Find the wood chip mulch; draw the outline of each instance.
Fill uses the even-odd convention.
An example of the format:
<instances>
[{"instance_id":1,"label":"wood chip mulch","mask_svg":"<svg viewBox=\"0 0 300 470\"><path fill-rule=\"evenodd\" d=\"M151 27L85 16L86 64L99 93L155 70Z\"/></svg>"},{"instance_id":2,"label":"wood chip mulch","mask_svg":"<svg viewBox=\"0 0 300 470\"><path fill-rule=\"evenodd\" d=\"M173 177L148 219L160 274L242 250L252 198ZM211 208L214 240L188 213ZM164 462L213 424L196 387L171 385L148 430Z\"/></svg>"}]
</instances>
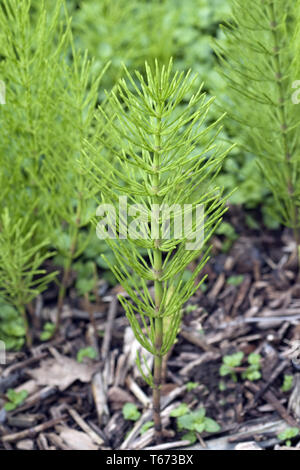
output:
<instances>
[{"instance_id":1,"label":"wood chip mulch","mask_svg":"<svg viewBox=\"0 0 300 470\"><path fill-rule=\"evenodd\" d=\"M152 428L141 434L141 426L151 419L151 391L142 380L135 364L136 352L140 350L116 296L121 290L120 286L110 290L101 280L101 301L88 313L71 288L64 310L60 334L50 342L41 343L39 336L45 321L55 321L55 309L44 299L38 299L33 322L36 335L32 349L7 354L7 364L0 366L0 449L48 450L53 449L159 449L178 448L188 445L176 428L176 421L169 413L184 401L193 410L203 405L206 409L206 415L216 420L222 429L216 434L202 434L194 448L235 449L255 447L259 448L284 449L277 439L278 432L287 427L300 427L300 362L297 358L300 354L300 286L298 282L294 242L288 230L262 232L246 228L241 214L235 208L229 216L239 236L227 253L222 253L222 238L216 236L213 241L213 256L205 268L205 288L198 291L185 307L182 328L175 345L169 355L162 392L162 417L167 432L164 444L155 447ZM241 378L241 373L246 367L246 360L239 369L237 383L229 377L220 378L219 371L223 357L241 350L246 358L252 351L261 355L261 379L252 382ZM11 388L18 391L27 390L28 396L22 405L8 413L4 409L6 391ZM136 422L125 420L121 411L125 403L135 403L141 414ZM86 359L81 363L76 360L78 350L89 345L97 351L97 359ZM293 375L293 388L287 392L280 390L285 375ZM188 391L186 386L190 381L198 384L193 390ZM92 312L94 319L94 326L89 320ZM297 438L292 445L297 447Z\"/></svg>"}]
</instances>

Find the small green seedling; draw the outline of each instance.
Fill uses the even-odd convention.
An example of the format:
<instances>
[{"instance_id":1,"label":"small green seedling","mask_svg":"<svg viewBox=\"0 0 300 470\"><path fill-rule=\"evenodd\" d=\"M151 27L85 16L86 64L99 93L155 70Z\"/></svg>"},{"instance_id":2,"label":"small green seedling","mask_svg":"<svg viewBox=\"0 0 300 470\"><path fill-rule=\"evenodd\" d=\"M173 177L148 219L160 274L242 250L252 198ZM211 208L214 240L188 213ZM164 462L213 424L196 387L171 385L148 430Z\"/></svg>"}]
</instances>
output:
<instances>
[{"instance_id":1,"label":"small green seedling","mask_svg":"<svg viewBox=\"0 0 300 470\"><path fill-rule=\"evenodd\" d=\"M185 415L189 413L190 411L188 405L185 403L181 403L178 407L173 410L172 411L170 414L171 417L175 417L177 418Z\"/></svg>"},{"instance_id":2,"label":"small green seedling","mask_svg":"<svg viewBox=\"0 0 300 470\"><path fill-rule=\"evenodd\" d=\"M222 235L226 238L225 239L222 243L222 252L227 253L230 249L233 244L238 237L238 235L235 230L233 226L230 223L226 222L222 222L217 229L216 232L217 235Z\"/></svg>"},{"instance_id":3,"label":"small green seedling","mask_svg":"<svg viewBox=\"0 0 300 470\"><path fill-rule=\"evenodd\" d=\"M141 436L143 434L154 426L154 422L152 421L149 421L145 422L143 426L141 428L140 432Z\"/></svg>"},{"instance_id":4,"label":"small green seedling","mask_svg":"<svg viewBox=\"0 0 300 470\"><path fill-rule=\"evenodd\" d=\"M82 363L84 358L88 357L88 358L92 359L96 359L97 358L97 354L96 350L92 347L87 347L85 348L81 348L77 353L77 361L80 363Z\"/></svg>"},{"instance_id":5,"label":"small green seedling","mask_svg":"<svg viewBox=\"0 0 300 470\"><path fill-rule=\"evenodd\" d=\"M186 390L189 392L195 389L199 386L199 383L195 382L188 382L186 385Z\"/></svg>"},{"instance_id":6,"label":"small green seedling","mask_svg":"<svg viewBox=\"0 0 300 470\"><path fill-rule=\"evenodd\" d=\"M40 340L42 341L46 341L50 340L53 336L55 332L56 327L55 324L54 324L50 322L46 322L43 328L43 332L40 335Z\"/></svg>"},{"instance_id":7,"label":"small green seedling","mask_svg":"<svg viewBox=\"0 0 300 470\"><path fill-rule=\"evenodd\" d=\"M18 406L22 405L26 399L29 393L25 390L21 390L20 392L16 392L15 390L11 389L9 389L6 394L6 399L7 397L8 401L4 406L5 411L11 411L15 410Z\"/></svg>"},{"instance_id":8,"label":"small green seedling","mask_svg":"<svg viewBox=\"0 0 300 470\"><path fill-rule=\"evenodd\" d=\"M278 439L282 441L285 441L285 445L289 447L291 446L291 439L299 435L299 429L296 427L289 427L277 435Z\"/></svg>"},{"instance_id":9,"label":"small green seedling","mask_svg":"<svg viewBox=\"0 0 300 470\"><path fill-rule=\"evenodd\" d=\"M206 283L204 281L200 286L200 290L204 293L206 292L208 287Z\"/></svg>"},{"instance_id":10,"label":"small green seedling","mask_svg":"<svg viewBox=\"0 0 300 470\"><path fill-rule=\"evenodd\" d=\"M236 382L237 380L237 376L235 370L235 368L241 366L242 361L244 356L243 352L238 352L231 355L227 355L223 357L223 363L220 368L219 371L220 376L223 377L229 375L230 375L233 381Z\"/></svg>"},{"instance_id":11,"label":"small green seedling","mask_svg":"<svg viewBox=\"0 0 300 470\"><path fill-rule=\"evenodd\" d=\"M289 392L291 389L293 385L293 376L291 375L284 375L284 378L283 383L281 387L281 391L284 392Z\"/></svg>"},{"instance_id":12,"label":"small green seedling","mask_svg":"<svg viewBox=\"0 0 300 470\"><path fill-rule=\"evenodd\" d=\"M222 380L220 380L218 386L220 392L225 391L227 387L226 386L225 382Z\"/></svg>"},{"instance_id":13,"label":"small green seedling","mask_svg":"<svg viewBox=\"0 0 300 470\"><path fill-rule=\"evenodd\" d=\"M19 314L18 310L4 300L0 296L0 338L5 344L7 351L12 349L17 350L21 348L24 343L24 339L26 332L25 324L23 318Z\"/></svg>"},{"instance_id":14,"label":"small green seedling","mask_svg":"<svg viewBox=\"0 0 300 470\"><path fill-rule=\"evenodd\" d=\"M244 280L244 276L242 275L232 275L234 276L230 276L227 280L227 284L235 286L239 286L243 281Z\"/></svg>"},{"instance_id":15,"label":"small green seedling","mask_svg":"<svg viewBox=\"0 0 300 470\"><path fill-rule=\"evenodd\" d=\"M74 269L77 273L76 288L77 293L81 296L88 294L94 290L96 285L97 280L97 276L95 274L96 267L94 261L89 261L84 263L79 261L74 264Z\"/></svg>"},{"instance_id":16,"label":"small green seedling","mask_svg":"<svg viewBox=\"0 0 300 470\"><path fill-rule=\"evenodd\" d=\"M185 430L190 431L181 437L184 440L188 440L192 443L196 442L197 437L197 433L201 433L206 432L212 433L217 432L221 429L218 423L214 420L210 418L206 417L206 411L203 407L193 412L191 412L186 404L182 403L179 407L172 411L170 415L172 417L177 417L177 426L179 431Z\"/></svg>"},{"instance_id":17,"label":"small green seedling","mask_svg":"<svg viewBox=\"0 0 300 470\"><path fill-rule=\"evenodd\" d=\"M197 437L196 433L195 433L191 431L190 431L182 436L182 440L187 441L191 442L189 443L191 444L195 444L193 443L197 442Z\"/></svg>"},{"instance_id":18,"label":"small green seedling","mask_svg":"<svg viewBox=\"0 0 300 470\"><path fill-rule=\"evenodd\" d=\"M251 381L255 381L260 379L261 377L260 367L261 357L259 354L253 353L249 355L247 360L249 365L246 370L242 373L242 377L243 379L247 379Z\"/></svg>"},{"instance_id":19,"label":"small green seedling","mask_svg":"<svg viewBox=\"0 0 300 470\"><path fill-rule=\"evenodd\" d=\"M122 413L123 411L123 416L125 420L136 421L140 418L141 414L138 410L136 405L131 403L127 403L123 406Z\"/></svg>"},{"instance_id":20,"label":"small green seedling","mask_svg":"<svg viewBox=\"0 0 300 470\"><path fill-rule=\"evenodd\" d=\"M193 305L189 304L191 305L187 305L185 309L185 313L189 313L193 312L198 309L197 305Z\"/></svg>"}]
</instances>

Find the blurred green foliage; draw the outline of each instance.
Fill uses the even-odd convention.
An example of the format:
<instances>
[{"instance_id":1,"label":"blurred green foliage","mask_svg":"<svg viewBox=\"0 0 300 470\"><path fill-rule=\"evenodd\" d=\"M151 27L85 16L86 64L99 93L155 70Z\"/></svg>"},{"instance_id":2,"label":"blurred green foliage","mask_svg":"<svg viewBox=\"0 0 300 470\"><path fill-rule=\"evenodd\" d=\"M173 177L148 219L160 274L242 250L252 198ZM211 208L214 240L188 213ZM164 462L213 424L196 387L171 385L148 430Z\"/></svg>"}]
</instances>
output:
<instances>
[{"instance_id":1,"label":"blurred green foliage","mask_svg":"<svg viewBox=\"0 0 300 470\"><path fill-rule=\"evenodd\" d=\"M90 56L95 58L94 67L99 72L110 60L111 64L103 79L100 98L104 98L104 89L111 90L122 75L122 62L126 65L130 72L137 69L142 73L145 59L151 64L156 57L160 62L167 63L172 55L174 59L174 68L180 70L191 68L194 72L198 72L205 85L206 90L220 99L226 96L226 83L215 68L216 60L212 47L213 38L223 39L218 26L228 18L230 11L229 0L195 0L191 1L173 0L117 0L113 2L109 0L88 0L82 1L68 0L68 6L73 18L73 28L76 45L89 51ZM269 193L265 188L261 174L252 155L237 148L226 161L222 172L219 177L219 183L228 193L236 189L230 199L231 204L240 204L250 209L257 207L264 201L265 207L263 213L266 221L270 204L268 198ZM237 124L227 122L221 136L226 140L233 140L238 133Z\"/></svg>"},{"instance_id":2,"label":"blurred green foliage","mask_svg":"<svg viewBox=\"0 0 300 470\"><path fill-rule=\"evenodd\" d=\"M114 265L114 255L105 242L97 239L94 228L88 230L90 218L96 209L90 202L91 188L87 188L75 162L81 155L84 138L93 139L96 133L93 112L97 103L104 102L107 92L112 90L123 73L122 63L126 65L130 73L137 70L143 73L145 60L152 64L157 57L159 63L168 63L172 55L175 69L198 71L208 93L226 100L226 85L215 67L216 59L212 47L213 38L223 40L219 26L229 15L229 0L65 0L69 18L59 0L52 1L34 0L6 0L1 2L0 57L0 77L7 85L7 96L10 106L0 106L1 137L0 142L0 213L7 207L13 224L32 208L28 217L29 223L40 222L30 241L33 248L48 238L48 247L42 247L40 255L41 261L51 246L57 251L53 262L68 272L71 268L77 273L76 289L81 296L95 290L95 266L112 286L117 281L109 269L107 261ZM227 193L238 187L231 197L231 202L252 209L264 203L265 214L271 204L253 156L236 148L227 159L217 182ZM11 307L6 297L0 305L0 339L4 339L8 348L22 347L25 328L17 306ZM238 235L228 224L219 227L219 234L224 237L224 251L228 250ZM237 125L226 121L220 136L226 141L234 141L238 131ZM211 119L221 114L216 104ZM50 337L54 328L41 334ZM60 297L64 297L66 286L62 287ZM99 78L110 62L99 85ZM273 220L265 215L266 224Z\"/></svg>"}]
</instances>

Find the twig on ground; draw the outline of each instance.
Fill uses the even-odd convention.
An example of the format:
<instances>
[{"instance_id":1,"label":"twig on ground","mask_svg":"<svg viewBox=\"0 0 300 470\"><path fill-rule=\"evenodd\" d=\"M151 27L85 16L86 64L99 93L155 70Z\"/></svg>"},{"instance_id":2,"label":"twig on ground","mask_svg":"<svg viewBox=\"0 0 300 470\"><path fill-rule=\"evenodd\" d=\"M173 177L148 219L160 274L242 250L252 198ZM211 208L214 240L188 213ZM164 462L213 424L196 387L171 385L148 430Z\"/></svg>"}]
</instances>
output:
<instances>
[{"instance_id":1,"label":"twig on ground","mask_svg":"<svg viewBox=\"0 0 300 470\"><path fill-rule=\"evenodd\" d=\"M48 421L38 425L32 428L27 429L21 432L5 435L0 438L3 442L15 442L19 440L23 439L27 437L31 437L38 433L45 431L45 430L55 426L57 424L66 419L67 419L67 415L64 415L60 417L59 418Z\"/></svg>"},{"instance_id":2,"label":"twig on ground","mask_svg":"<svg viewBox=\"0 0 300 470\"><path fill-rule=\"evenodd\" d=\"M96 432L92 429L90 427L82 418L77 412L75 409L69 409L68 411L74 420L78 425L85 433L89 435L89 437L96 443L94 444L102 445L104 442L100 436L96 434Z\"/></svg>"},{"instance_id":3,"label":"twig on ground","mask_svg":"<svg viewBox=\"0 0 300 470\"><path fill-rule=\"evenodd\" d=\"M101 351L101 357L104 361L106 359L109 352L110 347L111 337L113 325L117 310L118 300L117 302L117 297L113 297L110 303L107 320L105 330L102 346Z\"/></svg>"},{"instance_id":4,"label":"twig on ground","mask_svg":"<svg viewBox=\"0 0 300 470\"><path fill-rule=\"evenodd\" d=\"M107 388L102 376L102 372L97 372L93 377L91 386L92 388L92 392L97 412L98 419L99 425L103 424L104 419L109 416L109 411L107 403Z\"/></svg>"},{"instance_id":5,"label":"twig on ground","mask_svg":"<svg viewBox=\"0 0 300 470\"><path fill-rule=\"evenodd\" d=\"M135 381L131 378L133 377L128 376L126 379L126 383L129 389L144 406L144 407L148 407L150 404L150 399L145 394Z\"/></svg>"},{"instance_id":6,"label":"twig on ground","mask_svg":"<svg viewBox=\"0 0 300 470\"><path fill-rule=\"evenodd\" d=\"M251 403L248 404L244 409L242 413L243 415L255 406L255 405L258 401L265 393L271 385L285 368L287 367L288 363L286 360L279 363L279 364L271 375L269 379L262 387L262 388L257 391Z\"/></svg>"}]
</instances>

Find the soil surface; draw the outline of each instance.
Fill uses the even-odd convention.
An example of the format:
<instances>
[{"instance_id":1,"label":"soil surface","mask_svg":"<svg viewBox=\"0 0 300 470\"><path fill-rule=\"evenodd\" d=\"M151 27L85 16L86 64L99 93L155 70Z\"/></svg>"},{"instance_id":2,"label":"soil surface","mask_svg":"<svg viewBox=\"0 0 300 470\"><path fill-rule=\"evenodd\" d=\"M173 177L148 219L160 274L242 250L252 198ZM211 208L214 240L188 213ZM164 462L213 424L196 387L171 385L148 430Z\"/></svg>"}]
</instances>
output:
<instances>
[{"instance_id":1,"label":"soil surface","mask_svg":"<svg viewBox=\"0 0 300 470\"><path fill-rule=\"evenodd\" d=\"M277 434L287 427L300 427L300 286L297 282L298 272L293 239L288 229L274 231L258 228L248 228L241 208L233 207L226 216L238 235L237 240L227 243L224 253L224 237L214 236L212 255L202 274L207 276L203 286L184 308L182 328L175 345L169 355L162 392L162 415L166 432L163 446L155 447L152 428L141 434L143 424L151 420L151 391L141 378L135 363L136 353L140 348L132 333L117 296L122 290L120 286L111 289L100 278L99 285L100 301L96 304L89 304L78 298L72 285L64 309L59 334L49 342L41 342L39 336L46 321L55 321L55 308L51 302L51 292L39 298L31 313L30 321L35 335L32 348L7 354L7 364L0 367L0 449L115 449L178 448L189 444L181 437L186 433L178 431L175 418L170 417L171 411L184 401L192 411L204 406L207 416L217 421L221 428L219 432L198 434L196 448L251 448L287 448L277 439ZM224 357L240 351L244 353L244 359L235 370L235 380L230 374L221 378L219 370ZM29 396L13 411L5 411L6 395L8 389L26 390ZM248 367L247 359L250 353L260 353L259 379L250 381L243 373ZM141 414L137 421L124 420L122 409L125 403L134 403ZM77 352L86 347L92 347L98 355L95 359L85 358L78 363ZM294 376L289 390L282 389L284 376ZM297 447L299 438L295 437L290 444L292 448Z\"/></svg>"}]
</instances>

